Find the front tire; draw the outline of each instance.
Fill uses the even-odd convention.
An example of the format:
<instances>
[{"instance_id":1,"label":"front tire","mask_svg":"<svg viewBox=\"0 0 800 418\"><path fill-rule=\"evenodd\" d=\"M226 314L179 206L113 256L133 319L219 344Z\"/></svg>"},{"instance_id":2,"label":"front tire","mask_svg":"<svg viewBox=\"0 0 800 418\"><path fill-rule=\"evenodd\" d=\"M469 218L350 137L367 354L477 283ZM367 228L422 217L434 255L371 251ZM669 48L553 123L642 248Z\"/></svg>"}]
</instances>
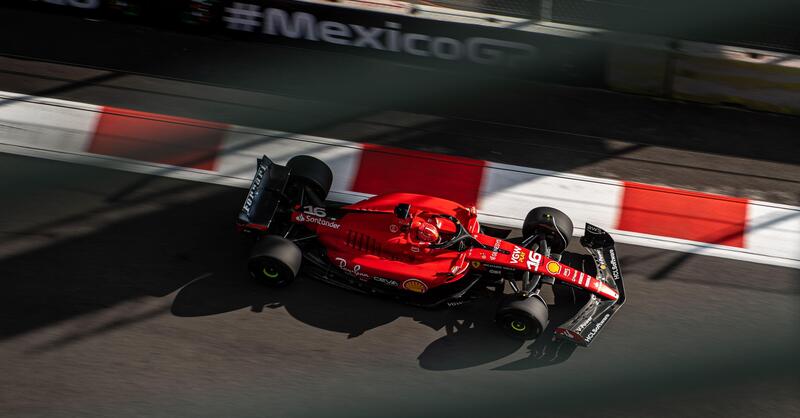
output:
<instances>
[{"instance_id":1,"label":"front tire","mask_svg":"<svg viewBox=\"0 0 800 418\"><path fill-rule=\"evenodd\" d=\"M266 235L255 244L248 262L248 269L251 277L263 284L273 287L284 287L291 283L298 274L302 260L302 252L294 242L279 236L271 235Z\"/></svg>"},{"instance_id":2,"label":"front tire","mask_svg":"<svg viewBox=\"0 0 800 418\"><path fill-rule=\"evenodd\" d=\"M496 323L507 335L515 339L522 340L531 340L536 338L540 335L547 325L549 316L548 311L548 307L542 299L536 296L525 298L520 298L514 295L503 301L498 309L496 316Z\"/></svg>"},{"instance_id":3,"label":"front tire","mask_svg":"<svg viewBox=\"0 0 800 418\"><path fill-rule=\"evenodd\" d=\"M523 238L527 238L534 235L543 235L550 247L552 253L562 253L568 246L573 234L573 224L571 219L564 213L554 208L548 207L537 207L529 212L524 221L523 226Z\"/></svg>"}]
</instances>

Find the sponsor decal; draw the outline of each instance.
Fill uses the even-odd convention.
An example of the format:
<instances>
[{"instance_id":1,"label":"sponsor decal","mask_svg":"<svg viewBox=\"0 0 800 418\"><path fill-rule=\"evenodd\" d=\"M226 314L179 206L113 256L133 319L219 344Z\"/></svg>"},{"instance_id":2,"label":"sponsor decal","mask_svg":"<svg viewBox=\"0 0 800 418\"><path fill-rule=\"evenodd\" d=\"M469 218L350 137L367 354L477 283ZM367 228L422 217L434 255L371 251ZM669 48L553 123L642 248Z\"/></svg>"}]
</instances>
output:
<instances>
[{"instance_id":1,"label":"sponsor decal","mask_svg":"<svg viewBox=\"0 0 800 418\"><path fill-rule=\"evenodd\" d=\"M606 268L606 262L604 257L601 251L593 251L592 254L595 261L596 265L598 265L601 270L605 270Z\"/></svg>"},{"instance_id":2,"label":"sponsor decal","mask_svg":"<svg viewBox=\"0 0 800 418\"><path fill-rule=\"evenodd\" d=\"M516 264L521 263L524 259L524 254L519 246L515 246L512 252L511 256L510 261L512 264Z\"/></svg>"},{"instance_id":3,"label":"sponsor decal","mask_svg":"<svg viewBox=\"0 0 800 418\"><path fill-rule=\"evenodd\" d=\"M502 272L499 270L491 269L487 271L490 273L493 274L499 274Z\"/></svg>"},{"instance_id":4,"label":"sponsor decal","mask_svg":"<svg viewBox=\"0 0 800 418\"><path fill-rule=\"evenodd\" d=\"M409 279L403 282L402 287L407 290L418 293L425 293L428 289L427 285L421 281L417 279Z\"/></svg>"},{"instance_id":5,"label":"sponsor decal","mask_svg":"<svg viewBox=\"0 0 800 418\"><path fill-rule=\"evenodd\" d=\"M612 247L609 251L610 258L610 262L612 273L614 280L619 280L620 276L618 265L616 258L615 250Z\"/></svg>"},{"instance_id":6,"label":"sponsor decal","mask_svg":"<svg viewBox=\"0 0 800 418\"><path fill-rule=\"evenodd\" d=\"M314 216L305 216L302 214L298 214L295 219L299 222L302 222L314 224L338 230L342 225L330 220Z\"/></svg>"},{"instance_id":7,"label":"sponsor decal","mask_svg":"<svg viewBox=\"0 0 800 418\"><path fill-rule=\"evenodd\" d=\"M528 269L534 271L538 271L541 263L542 255L538 253L533 251L529 251L528 256L528 260L526 264Z\"/></svg>"},{"instance_id":8,"label":"sponsor decal","mask_svg":"<svg viewBox=\"0 0 800 418\"><path fill-rule=\"evenodd\" d=\"M555 261L551 261L547 263L546 268L549 273L554 274L558 274L561 270L561 265Z\"/></svg>"},{"instance_id":9,"label":"sponsor decal","mask_svg":"<svg viewBox=\"0 0 800 418\"><path fill-rule=\"evenodd\" d=\"M603 233L603 231L599 228L595 226L590 224L586 224L586 229L584 230L588 233L599 235Z\"/></svg>"},{"instance_id":10,"label":"sponsor decal","mask_svg":"<svg viewBox=\"0 0 800 418\"><path fill-rule=\"evenodd\" d=\"M338 264L339 268L349 275L364 281L372 280L389 286L396 287L400 286L400 283L398 281L381 277L371 276L365 273L361 272L361 266L357 264L351 269L347 267L347 263L346 259L340 257L336 257L335 260Z\"/></svg>"},{"instance_id":11,"label":"sponsor decal","mask_svg":"<svg viewBox=\"0 0 800 418\"><path fill-rule=\"evenodd\" d=\"M479 261L472 261L471 264L473 268L480 268L481 264Z\"/></svg>"},{"instance_id":12,"label":"sponsor decal","mask_svg":"<svg viewBox=\"0 0 800 418\"><path fill-rule=\"evenodd\" d=\"M396 287L400 286L400 284L398 281L381 277L380 277L375 276L371 279L375 281L389 286Z\"/></svg>"},{"instance_id":13,"label":"sponsor decal","mask_svg":"<svg viewBox=\"0 0 800 418\"><path fill-rule=\"evenodd\" d=\"M412 252L420 252L420 248L415 246L412 246L411 249Z\"/></svg>"},{"instance_id":14,"label":"sponsor decal","mask_svg":"<svg viewBox=\"0 0 800 418\"><path fill-rule=\"evenodd\" d=\"M399 229L398 225L392 224L389 227L390 232L392 233L396 233L400 230Z\"/></svg>"},{"instance_id":15,"label":"sponsor decal","mask_svg":"<svg viewBox=\"0 0 800 418\"><path fill-rule=\"evenodd\" d=\"M599 321L587 336L586 339L586 343L590 342L608 319L611 315L607 312L604 317Z\"/></svg>"},{"instance_id":16,"label":"sponsor decal","mask_svg":"<svg viewBox=\"0 0 800 418\"><path fill-rule=\"evenodd\" d=\"M247 195L245 202L243 206L242 211L245 216L249 216L251 208L255 201L255 196L258 189L262 181L263 177L266 172L266 166L259 164L257 168L255 176Z\"/></svg>"},{"instance_id":17,"label":"sponsor decal","mask_svg":"<svg viewBox=\"0 0 800 418\"><path fill-rule=\"evenodd\" d=\"M497 239L493 246L492 251L490 256L490 260L494 261L497 257L501 241L500 239Z\"/></svg>"},{"instance_id":18,"label":"sponsor decal","mask_svg":"<svg viewBox=\"0 0 800 418\"><path fill-rule=\"evenodd\" d=\"M338 263L339 268L343 270L346 273L361 280L366 281L370 279L370 277L368 274L360 272L361 266L357 264L351 269L347 267L347 261L340 257L334 258Z\"/></svg>"},{"instance_id":19,"label":"sponsor decal","mask_svg":"<svg viewBox=\"0 0 800 418\"><path fill-rule=\"evenodd\" d=\"M461 39L404 31L401 23L386 20L382 26L368 26L331 20L320 20L313 14L299 11L291 13L279 8L265 7L244 2L233 2L231 7L226 7L223 19L228 29L247 32L261 32L266 35L324 43L432 58L448 61L464 60L478 64L517 67L532 60L538 51L529 44L482 37L472 37Z\"/></svg>"},{"instance_id":20,"label":"sponsor decal","mask_svg":"<svg viewBox=\"0 0 800 418\"><path fill-rule=\"evenodd\" d=\"M580 333L592 322L592 318L590 317L589 317L574 330L579 333Z\"/></svg>"}]
</instances>

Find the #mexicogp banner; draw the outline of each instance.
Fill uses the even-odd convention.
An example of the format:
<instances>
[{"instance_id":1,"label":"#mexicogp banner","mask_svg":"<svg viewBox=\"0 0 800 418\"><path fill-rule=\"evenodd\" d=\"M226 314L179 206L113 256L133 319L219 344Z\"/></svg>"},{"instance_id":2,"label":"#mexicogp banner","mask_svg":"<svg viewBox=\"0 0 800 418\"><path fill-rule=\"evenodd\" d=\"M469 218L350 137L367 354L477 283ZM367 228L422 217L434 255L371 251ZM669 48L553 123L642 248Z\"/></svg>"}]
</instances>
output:
<instances>
[{"instance_id":1,"label":"#mexicogp banner","mask_svg":"<svg viewBox=\"0 0 800 418\"><path fill-rule=\"evenodd\" d=\"M513 77L582 85L600 85L603 81L606 46L599 42L504 28L417 17L412 15L289 0L18 0L12 4L24 4L51 12L88 15L112 20L117 19L184 30L223 33L235 39L283 44L295 47L329 50L349 54L355 54L419 65L497 73Z\"/></svg>"},{"instance_id":2,"label":"#mexicogp banner","mask_svg":"<svg viewBox=\"0 0 800 418\"><path fill-rule=\"evenodd\" d=\"M415 64L454 67L460 69L472 68L479 71L492 70L540 80L568 82L574 84L594 84L602 79L605 53L605 46L599 42L503 28L416 17L411 15L288 0L242 0L225 2L221 24L227 32L239 38L286 44L297 47L324 49L372 56L385 59L408 61Z\"/></svg>"}]
</instances>

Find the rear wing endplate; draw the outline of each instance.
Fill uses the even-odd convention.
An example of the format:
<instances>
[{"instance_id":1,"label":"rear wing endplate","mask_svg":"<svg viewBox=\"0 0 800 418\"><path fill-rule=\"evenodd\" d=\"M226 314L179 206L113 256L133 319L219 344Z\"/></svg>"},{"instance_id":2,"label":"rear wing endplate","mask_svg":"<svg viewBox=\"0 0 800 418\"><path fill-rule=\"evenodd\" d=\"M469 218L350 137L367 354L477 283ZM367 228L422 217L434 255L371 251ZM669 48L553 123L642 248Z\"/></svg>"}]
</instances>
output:
<instances>
[{"instance_id":1,"label":"rear wing endplate","mask_svg":"<svg viewBox=\"0 0 800 418\"><path fill-rule=\"evenodd\" d=\"M274 163L266 155L258 159L255 173L241 210L238 216L237 223L242 230L259 230L264 231L268 229L277 211L280 201L284 196L284 191L288 181L289 171L286 167Z\"/></svg>"}]
</instances>

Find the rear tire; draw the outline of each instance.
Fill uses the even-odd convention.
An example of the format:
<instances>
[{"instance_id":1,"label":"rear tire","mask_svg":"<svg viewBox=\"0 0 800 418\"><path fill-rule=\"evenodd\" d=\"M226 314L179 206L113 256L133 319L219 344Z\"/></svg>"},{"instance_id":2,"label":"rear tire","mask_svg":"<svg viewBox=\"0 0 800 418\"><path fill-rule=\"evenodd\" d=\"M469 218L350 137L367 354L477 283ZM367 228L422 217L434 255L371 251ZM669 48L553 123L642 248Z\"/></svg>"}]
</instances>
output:
<instances>
[{"instance_id":1,"label":"rear tire","mask_svg":"<svg viewBox=\"0 0 800 418\"><path fill-rule=\"evenodd\" d=\"M571 219L564 213L554 208L548 207L539 207L530 211L526 217L523 226L523 237L527 238L534 235L543 234L550 248L552 253L562 253L567 247L572 237L573 231L573 224Z\"/></svg>"},{"instance_id":2,"label":"rear tire","mask_svg":"<svg viewBox=\"0 0 800 418\"><path fill-rule=\"evenodd\" d=\"M331 187L333 179L333 175L331 169L322 161L316 158L305 155L300 155L292 158L288 161L286 167L290 169L290 179L297 184L311 189L320 200L320 205L326 199Z\"/></svg>"},{"instance_id":3,"label":"rear tire","mask_svg":"<svg viewBox=\"0 0 800 418\"><path fill-rule=\"evenodd\" d=\"M531 340L537 338L547 326L549 314L547 306L543 300L536 296L526 298L522 298L512 295L511 297L503 301L498 309L496 316L496 323L507 335L515 339L522 340Z\"/></svg>"},{"instance_id":4,"label":"rear tire","mask_svg":"<svg viewBox=\"0 0 800 418\"><path fill-rule=\"evenodd\" d=\"M266 235L254 245L248 263L248 267L251 277L268 286L275 287L281 287L286 286L292 282L298 274L302 260L302 253L298 246L290 240L274 235Z\"/></svg>"}]
</instances>

